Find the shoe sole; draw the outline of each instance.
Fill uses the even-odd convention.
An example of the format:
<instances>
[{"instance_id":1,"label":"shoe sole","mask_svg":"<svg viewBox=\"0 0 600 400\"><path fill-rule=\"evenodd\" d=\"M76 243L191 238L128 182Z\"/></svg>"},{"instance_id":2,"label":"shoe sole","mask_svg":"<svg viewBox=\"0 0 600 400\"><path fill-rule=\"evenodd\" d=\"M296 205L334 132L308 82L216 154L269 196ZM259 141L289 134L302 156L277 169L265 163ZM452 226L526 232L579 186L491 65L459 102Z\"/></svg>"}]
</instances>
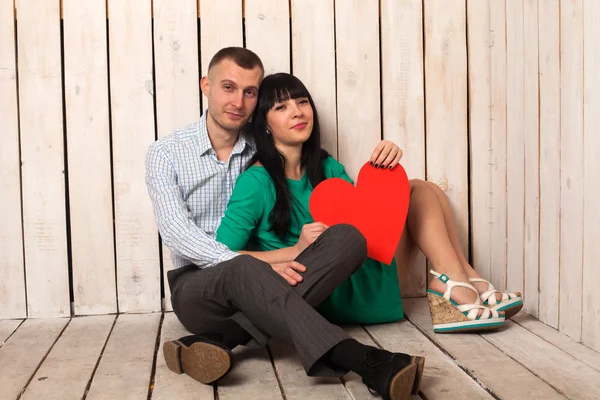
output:
<instances>
[{"instance_id":1,"label":"shoe sole","mask_svg":"<svg viewBox=\"0 0 600 400\"><path fill-rule=\"evenodd\" d=\"M424 357L417 356L413 356L412 359L412 363L416 365L417 367L416 374L414 380L413 388L412 389L411 394L416 395L418 394L420 384L423 376L425 359Z\"/></svg>"},{"instance_id":2,"label":"shoe sole","mask_svg":"<svg viewBox=\"0 0 600 400\"><path fill-rule=\"evenodd\" d=\"M400 370L392 379L390 384L389 397L390 400L409 400L412 394L412 391L414 386L415 378L417 374L417 364L412 363Z\"/></svg>"},{"instance_id":3,"label":"shoe sole","mask_svg":"<svg viewBox=\"0 0 600 400\"><path fill-rule=\"evenodd\" d=\"M511 307L507 307L506 309L497 309L497 311L503 311L505 314L505 319L507 320L511 318L519 312L523 307L523 302L519 304Z\"/></svg>"},{"instance_id":4,"label":"shoe sole","mask_svg":"<svg viewBox=\"0 0 600 400\"><path fill-rule=\"evenodd\" d=\"M197 342L188 347L177 341L164 342L163 348L163 352L167 366L171 371L180 374L185 373L193 379L204 384L211 384L224 376L231 368L231 353L225 349L210 343Z\"/></svg>"}]
</instances>

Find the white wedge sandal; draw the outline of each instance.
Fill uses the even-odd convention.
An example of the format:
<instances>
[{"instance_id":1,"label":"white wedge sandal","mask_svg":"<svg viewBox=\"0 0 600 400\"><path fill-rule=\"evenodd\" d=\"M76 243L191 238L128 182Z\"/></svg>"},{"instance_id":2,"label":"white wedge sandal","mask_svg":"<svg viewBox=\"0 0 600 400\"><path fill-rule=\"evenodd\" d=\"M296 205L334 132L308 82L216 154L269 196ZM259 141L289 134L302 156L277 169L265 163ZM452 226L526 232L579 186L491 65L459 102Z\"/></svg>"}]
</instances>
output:
<instances>
[{"instance_id":1,"label":"white wedge sandal","mask_svg":"<svg viewBox=\"0 0 600 400\"><path fill-rule=\"evenodd\" d=\"M504 311L505 315L505 319L510 319L522 309L523 303L521 293L503 293L495 289L493 285L487 280L479 278L469 278L469 282L480 282L488 284L488 289L484 292L480 294L480 298L483 305L497 311ZM497 300L496 293L500 293L502 296L501 302Z\"/></svg>"},{"instance_id":2,"label":"white wedge sandal","mask_svg":"<svg viewBox=\"0 0 600 400\"><path fill-rule=\"evenodd\" d=\"M489 330L496 329L504 325L505 320L504 316L499 316L499 311L487 307L481 304L481 300L477 291L473 286L467 283L453 281L446 275L430 270L430 273L442 281L447 287L444 294L428 289L427 294L432 320L434 333L467 332ZM458 305L451 297L452 290L456 287L465 287L470 289L478 294L476 303ZM481 310L482 315L478 315Z\"/></svg>"}]
</instances>

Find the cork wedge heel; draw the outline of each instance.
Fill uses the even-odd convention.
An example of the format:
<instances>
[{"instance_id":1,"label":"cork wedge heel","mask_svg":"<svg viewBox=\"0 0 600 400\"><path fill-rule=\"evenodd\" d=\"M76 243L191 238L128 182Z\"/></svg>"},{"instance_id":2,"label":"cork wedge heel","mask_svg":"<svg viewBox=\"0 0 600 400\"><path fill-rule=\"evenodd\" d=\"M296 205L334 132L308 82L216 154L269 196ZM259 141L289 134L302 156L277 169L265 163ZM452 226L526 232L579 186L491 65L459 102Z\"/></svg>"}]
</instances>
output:
<instances>
[{"instance_id":1,"label":"cork wedge heel","mask_svg":"<svg viewBox=\"0 0 600 400\"><path fill-rule=\"evenodd\" d=\"M446 284L447 288L444 294L428 289L427 294L432 320L434 332L439 333L466 332L481 331L497 329L504 325L505 320L504 316L500 316L498 311L494 310L482 305L477 290L470 284L450 280L448 276L432 270L429 272ZM452 290L456 287L466 287L478 294L476 303L458 305L451 297ZM480 310L482 315L478 315Z\"/></svg>"}]
</instances>

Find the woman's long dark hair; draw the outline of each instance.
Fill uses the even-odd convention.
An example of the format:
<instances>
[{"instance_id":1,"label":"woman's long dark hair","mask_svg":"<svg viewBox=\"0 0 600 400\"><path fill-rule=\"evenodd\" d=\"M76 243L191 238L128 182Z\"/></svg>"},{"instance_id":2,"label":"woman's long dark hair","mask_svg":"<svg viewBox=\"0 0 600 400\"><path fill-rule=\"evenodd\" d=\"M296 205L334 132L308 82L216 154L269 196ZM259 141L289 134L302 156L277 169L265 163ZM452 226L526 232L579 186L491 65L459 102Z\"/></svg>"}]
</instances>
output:
<instances>
[{"instance_id":1,"label":"woman's long dark hair","mask_svg":"<svg viewBox=\"0 0 600 400\"><path fill-rule=\"evenodd\" d=\"M276 201L269 217L271 228L280 238L285 238L291 222L291 196L285 172L285 158L275 147L273 135L267 133L267 114L276 103L283 102L289 99L307 97L313 111L313 127L311 135L302 147L301 165L313 187L325 179L322 162L329 154L321 148L320 127L316 107L310 94L302 82L292 75L285 73L278 73L265 77L259 89L257 106L253 114L250 128L258 150L249 165L254 164L257 160L262 164L273 180L276 193Z\"/></svg>"}]
</instances>

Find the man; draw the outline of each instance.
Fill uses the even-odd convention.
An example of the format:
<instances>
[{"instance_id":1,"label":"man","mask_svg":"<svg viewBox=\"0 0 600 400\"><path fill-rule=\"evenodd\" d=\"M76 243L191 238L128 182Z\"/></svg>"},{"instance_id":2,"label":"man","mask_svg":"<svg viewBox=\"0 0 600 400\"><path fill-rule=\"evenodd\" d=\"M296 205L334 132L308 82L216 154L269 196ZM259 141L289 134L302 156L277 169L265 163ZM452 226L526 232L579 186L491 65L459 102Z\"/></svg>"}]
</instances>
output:
<instances>
[{"instance_id":1,"label":"man","mask_svg":"<svg viewBox=\"0 0 600 400\"><path fill-rule=\"evenodd\" d=\"M364 345L351 338L340 328L329 323L314 308L361 265L366 256L366 240L356 229L347 225L338 225L330 228L317 224L299 238L309 245L300 253L287 249L277 250L278 263L268 264L247 254L235 253L213 239L237 178L255 152L252 140L242 132L256 105L258 90L264 74L262 63L254 53L246 49L233 47L220 50L210 62L207 75L201 79L202 92L208 99L207 111L199 122L154 143L149 148L146 161L146 180L162 239L171 251L175 269L168 272L173 309L180 321L193 335L165 343L163 348L168 367L174 372L187 374L197 381L207 384L217 381L231 369L232 349L239 345L265 345L272 336L297 348L307 374L311 376L340 376L351 370L362 376L365 384L385 398L404 399L417 390L423 367L423 358L394 353ZM391 142L381 142L370 161L379 165L396 165L401 155L400 149ZM322 232L315 239L314 228Z\"/></svg>"}]
</instances>

